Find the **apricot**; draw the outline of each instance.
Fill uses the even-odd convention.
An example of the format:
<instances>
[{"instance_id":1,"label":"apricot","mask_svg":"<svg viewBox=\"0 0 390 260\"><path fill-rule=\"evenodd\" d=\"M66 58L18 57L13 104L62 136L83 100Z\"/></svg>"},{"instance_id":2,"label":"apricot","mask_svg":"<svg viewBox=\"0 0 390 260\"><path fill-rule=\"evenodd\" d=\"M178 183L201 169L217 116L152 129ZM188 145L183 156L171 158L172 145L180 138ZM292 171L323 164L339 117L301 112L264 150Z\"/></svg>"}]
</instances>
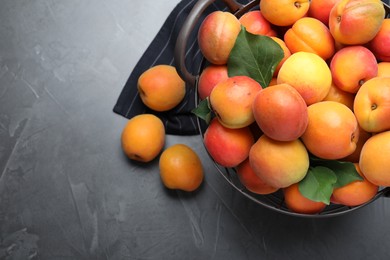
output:
<instances>
[{"instance_id":1,"label":"apricot","mask_svg":"<svg viewBox=\"0 0 390 260\"><path fill-rule=\"evenodd\" d=\"M198 91L199 97L202 101L204 98L209 97L212 90L218 83L228 78L228 70L226 65L214 65L210 64L212 65L207 66L201 73L198 80Z\"/></svg>"},{"instance_id":2,"label":"apricot","mask_svg":"<svg viewBox=\"0 0 390 260\"><path fill-rule=\"evenodd\" d=\"M307 127L308 121L307 105L302 97L296 89L287 84L279 84L264 89L258 92L253 102L252 109L256 121L263 133L274 140L283 141L292 141L299 138L303 133Z\"/></svg>"},{"instance_id":3,"label":"apricot","mask_svg":"<svg viewBox=\"0 0 390 260\"><path fill-rule=\"evenodd\" d=\"M359 138L359 129L357 121L353 112L346 105L333 101L323 101L310 105L308 108L308 115L309 121L306 129L301 138L309 152L318 157L324 159L339 159L347 156L351 154L355 151L357 142Z\"/></svg>"},{"instance_id":4,"label":"apricot","mask_svg":"<svg viewBox=\"0 0 390 260\"><path fill-rule=\"evenodd\" d=\"M141 114L129 119L121 134L121 142L122 148L127 157L133 160L143 162L148 162L156 158L163 148L165 143L165 129L163 124L161 120L157 116L150 114Z\"/></svg>"},{"instance_id":5,"label":"apricot","mask_svg":"<svg viewBox=\"0 0 390 260\"><path fill-rule=\"evenodd\" d=\"M377 76L380 77L390 77L390 62L379 62L378 65L378 72Z\"/></svg>"},{"instance_id":6,"label":"apricot","mask_svg":"<svg viewBox=\"0 0 390 260\"><path fill-rule=\"evenodd\" d=\"M336 52L333 57L330 63L330 69L332 74L332 78L335 85L342 90L348 92L352 93L356 93L361 86L365 82L370 79L377 76L378 70L377 60L372 52L367 48L363 46L358 45L356 46L351 46L345 47Z\"/></svg>"},{"instance_id":7,"label":"apricot","mask_svg":"<svg viewBox=\"0 0 390 260\"><path fill-rule=\"evenodd\" d=\"M284 203L286 204L287 208L296 213L307 214L315 214L319 213L325 209L326 205L326 204L322 202L317 202L309 199L304 196L303 196L299 190L299 184L295 183L283 189L284 199Z\"/></svg>"},{"instance_id":8,"label":"apricot","mask_svg":"<svg viewBox=\"0 0 390 260\"><path fill-rule=\"evenodd\" d=\"M380 61L390 62L390 18L385 18L387 19L384 19L380 28L378 32L372 40L368 43L368 47L374 54L376 58Z\"/></svg>"},{"instance_id":9,"label":"apricot","mask_svg":"<svg viewBox=\"0 0 390 260\"><path fill-rule=\"evenodd\" d=\"M329 20L330 12L333 7L336 3L340 1L341 0L311 0L310 5L308 12L308 16L311 17L315 18L319 20L327 26L329 25Z\"/></svg>"},{"instance_id":10,"label":"apricot","mask_svg":"<svg viewBox=\"0 0 390 260\"><path fill-rule=\"evenodd\" d=\"M353 111L353 106L355 95L355 94L347 92L342 90L334 84L332 83L331 87L327 95L323 100L324 101L335 101L341 103L345 105Z\"/></svg>"},{"instance_id":11,"label":"apricot","mask_svg":"<svg viewBox=\"0 0 390 260\"><path fill-rule=\"evenodd\" d=\"M300 181L306 176L309 166L309 155L303 143L298 139L291 141L277 141L272 139L265 135L262 135L250 149L249 160L251 166L256 175L269 185L276 188L284 188Z\"/></svg>"},{"instance_id":12,"label":"apricot","mask_svg":"<svg viewBox=\"0 0 390 260\"><path fill-rule=\"evenodd\" d=\"M218 119L225 127L232 128L239 128L248 126L255 121L252 109L252 104L256 94L262 89L261 85L253 79L247 76L233 76L217 84L212 91L209 98L211 107Z\"/></svg>"},{"instance_id":13,"label":"apricot","mask_svg":"<svg viewBox=\"0 0 390 260\"><path fill-rule=\"evenodd\" d=\"M277 78L277 84L287 83L296 89L304 99L307 105L309 105L323 100L329 91L332 83L332 79L331 72L326 62L321 57L316 54L307 52L298 52L292 54L284 63L280 69Z\"/></svg>"},{"instance_id":14,"label":"apricot","mask_svg":"<svg viewBox=\"0 0 390 260\"><path fill-rule=\"evenodd\" d=\"M369 80L363 84L356 95L354 103L354 112L356 117L359 124L365 131L374 133L379 132L385 131L390 129L390 119L390 77L376 77Z\"/></svg>"},{"instance_id":15,"label":"apricot","mask_svg":"<svg viewBox=\"0 0 390 260\"><path fill-rule=\"evenodd\" d=\"M249 160L250 159L247 159L241 163L237 166L237 175L241 183L245 188L254 193L259 194L265 195L266 194L270 194L276 192L278 189L267 184L260 178L254 172L250 165Z\"/></svg>"},{"instance_id":16,"label":"apricot","mask_svg":"<svg viewBox=\"0 0 390 260\"><path fill-rule=\"evenodd\" d=\"M284 37L284 41L291 53L295 53L301 51L310 52L314 53L318 55L325 60L331 58L335 51L335 45L334 40L327 26L320 21L314 18L310 17L303 17L294 23L292 27L286 31Z\"/></svg>"},{"instance_id":17,"label":"apricot","mask_svg":"<svg viewBox=\"0 0 390 260\"><path fill-rule=\"evenodd\" d=\"M236 39L238 35L241 30L241 24L236 16L229 12L221 11L215 11L206 16L206 18L202 22L198 31L198 39L199 47L203 55L210 63L218 65L222 65L226 64L231 51L234 46Z\"/></svg>"},{"instance_id":18,"label":"apricot","mask_svg":"<svg viewBox=\"0 0 390 260\"><path fill-rule=\"evenodd\" d=\"M360 154L363 146L366 141L372 136L372 134L366 131L359 126L359 138L356 144L356 148L354 152L351 154L345 157L340 159L342 161L346 161L354 163L358 163L360 158Z\"/></svg>"},{"instance_id":19,"label":"apricot","mask_svg":"<svg viewBox=\"0 0 390 260\"><path fill-rule=\"evenodd\" d=\"M227 167L234 167L241 163L248 157L250 149L254 142L254 138L251 131L249 127L245 127L237 129L233 129L227 128L222 125L216 117L210 123L205 132L204 137L204 143L207 150L211 157L217 163L222 166Z\"/></svg>"},{"instance_id":20,"label":"apricot","mask_svg":"<svg viewBox=\"0 0 390 260\"><path fill-rule=\"evenodd\" d=\"M273 0L261 0L260 3L260 9L265 19L267 19L271 24L279 26L287 26L291 25L299 19L305 16L309 10L310 0L281 0L277 1Z\"/></svg>"},{"instance_id":21,"label":"apricot","mask_svg":"<svg viewBox=\"0 0 390 260\"><path fill-rule=\"evenodd\" d=\"M163 65L157 65L150 68L143 72L138 79L137 86L140 97L142 101L145 105L153 110L161 112L162 111L166 111L171 109L178 105L185 97L186 89L185 83L182 79L178 74L175 67L168 65Z\"/></svg>"},{"instance_id":22,"label":"apricot","mask_svg":"<svg viewBox=\"0 0 390 260\"><path fill-rule=\"evenodd\" d=\"M275 69L273 76L273 77L271 80L270 85L276 83L276 78L278 74L281 67L287 58L291 56L291 52L283 40L277 37L272 36L271 39L272 39L277 43L279 44L283 51L283 55L284 55L282 59L279 63Z\"/></svg>"},{"instance_id":23,"label":"apricot","mask_svg":"<svg viewBox=\"0 0 390 260\"><path fill-rule=\"evenodd\" d=\"M366 179L372 183L379 186L390 186L390 131L385 131L374 135L367 140L363 146L360 156L359 165L361 171Z\"/></svg>"},{"instance_id":24,"label":"apricot","mask_svg":"<svg viewBox=\"0 0 390 260\"><path fill-rule=\"evenodd\" d=\"M253 10L248 12L247 12L240 17L239 20L241 24L245 27L246 31L253 34L271 36L276 36L276 32L272 29L271 23L267 20L264 17L261 11L259 10Z\"/></svg>"},{"instance_id":25,"label":"apricot","mask_svg":"<svg viewBox=\"0 0 390 260\"><path fill-rule=\"evenodd\" d=\"M363 180L354 181L348 184L338 188L335 188L332 193L332 199L331 197L332 202L348 206L357 206L365 203L369 201L374 198L378 191L379 187L366 179L361 172L358 163L354 163L355 167L360 176L362 176Z\"/></svg>"},{"instance_id":26,"label":"apricot","mask_svg":"<svg viewBox=\"0 0 390 260\"><path fill-rule=\"evenodd\" d=\"M385 17L385 10L383 4L380 0L341 0L335 4L330 13L329 18L329 28L332 35L337 42L348 45L362 45L367 43L373 39L378 32Z\"/></svg>"},{"instance_id":27,"label":"apricot","mask_svg":"<svg viewBox=\"0 0 390 260\"><path fill-rule=\"evenodd\" d=\"M199 157L195 151L187 145L183 144L174 144L163 151L160 157L159 162L159 167L160 175L162 182L166 188L186 191L191 192L199 188L204 179L204 175L202 163Z\"/></svg>"}]
</instances>

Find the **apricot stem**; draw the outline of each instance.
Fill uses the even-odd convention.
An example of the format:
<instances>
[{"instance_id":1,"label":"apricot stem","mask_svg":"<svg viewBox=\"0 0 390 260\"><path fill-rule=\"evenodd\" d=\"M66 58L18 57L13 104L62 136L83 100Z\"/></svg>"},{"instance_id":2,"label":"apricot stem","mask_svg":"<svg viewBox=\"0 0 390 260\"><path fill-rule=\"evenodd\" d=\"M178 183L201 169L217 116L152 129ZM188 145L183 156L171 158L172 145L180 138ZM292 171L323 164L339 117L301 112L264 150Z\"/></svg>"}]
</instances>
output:
<instances>
[{"instance_id":1,"label":"apricot stem","mask_svg":"<svg viewBox=\"0 0 390 260\"><path fill-rule=\"evenodd\" d=\"M300 8L301 6L302 5L298 2L294 2L295 7Z\"/></svg>"},{"instance_id":2,"label":"apricot stem","mask_svg":"<svg viewBox=\"0 0 390 260\"><path fill-rule=\"evenodd\" d=\"M355 133L352 133L351 136L351 141L352 143L355 139L356 138Z\"/></svg>"},{"instance_id":3,"label":"apricot stem","mask_svg":"<svg viewBox=\"0 0 390 260\"><path fill-rule=\"evenodd\" d=\"M341 21L341 16L337 16L337 22L340 23Z\"/></svg>"},{"instance_id":4,"label":"apricot stem","mask_svg":"<svg viewBox=\"0 0 390 260\"><path fill-rule=\"evenodd\" d=\"M373 110L377 109L377 104L373 103L371 106L371 110Z\"/></svg>"}]
</instances>

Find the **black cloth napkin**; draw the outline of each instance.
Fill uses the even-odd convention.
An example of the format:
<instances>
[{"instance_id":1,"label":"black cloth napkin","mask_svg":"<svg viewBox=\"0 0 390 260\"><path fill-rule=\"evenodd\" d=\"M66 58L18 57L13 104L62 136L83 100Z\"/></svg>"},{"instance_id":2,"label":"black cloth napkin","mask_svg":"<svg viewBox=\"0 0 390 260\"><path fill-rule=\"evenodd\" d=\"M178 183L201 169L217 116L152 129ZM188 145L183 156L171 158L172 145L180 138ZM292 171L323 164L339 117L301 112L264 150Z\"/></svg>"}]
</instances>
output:
<instances>
[{"instance_id":1,"label":"black cloth napkin","mask_svg":"<svg viewBox=\"0 0 390 260\"><path fill-rule=\"evenodd\" d=\"M137 91L137 81L142 72L155 65L162 64L174 65L174 51L176 40L182 25L197 0L183 0L174 8L145 52L132 71L113 109L114 112L129 119L136 115L146 113L151 113L156 115L161 118L165 125L166 133L176 135L192 135L199 134L196 118L191 112L195 105L195 87L188 84L185 98L178 106L169 111L163 112L156 112L146 107L142 102ZM203 13L188 40L188 49L186 52L186 65L188 70L194 75L199 75L199 71L203 57L199 49L197 42L197 31L202 20L210 13L217 10L227 10L226 5L221 1L214 1ZM246 3L250 1L239 1L242 3Z\"/></svg>"}]
</instances>

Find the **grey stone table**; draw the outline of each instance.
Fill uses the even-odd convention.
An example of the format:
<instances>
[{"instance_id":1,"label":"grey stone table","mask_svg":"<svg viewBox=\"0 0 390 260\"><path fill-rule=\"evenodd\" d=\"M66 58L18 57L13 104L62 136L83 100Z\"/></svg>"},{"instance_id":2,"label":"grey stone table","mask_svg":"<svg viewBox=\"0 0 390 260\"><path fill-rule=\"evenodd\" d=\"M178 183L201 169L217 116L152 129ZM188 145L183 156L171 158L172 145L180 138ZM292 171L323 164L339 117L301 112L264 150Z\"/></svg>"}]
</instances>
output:
<instances>
[{"instance_id":1,"label":"grey stone table","mask_svg":"<svg viewBox=\"0 0 390 260\"><path fill-rule=\"evenodd\" d=\"M202 158L206 175L201 189L193 194L168 191L162 185L159 178L157 160L149 165L136 164L126 159L120 147L120 134L127 120L111 111L129 74L178 0L143 1L139 0L82 0L2 0L0 11L0 259L225 259L390 259L390 200L382 198L363 208L346 215L333 218L311 219L291 217L271 211L252 202L231 188L217 172L208 158L199 136L167 136L167 144L186 143L195 149Z\"/></svg>"}]
</instances>

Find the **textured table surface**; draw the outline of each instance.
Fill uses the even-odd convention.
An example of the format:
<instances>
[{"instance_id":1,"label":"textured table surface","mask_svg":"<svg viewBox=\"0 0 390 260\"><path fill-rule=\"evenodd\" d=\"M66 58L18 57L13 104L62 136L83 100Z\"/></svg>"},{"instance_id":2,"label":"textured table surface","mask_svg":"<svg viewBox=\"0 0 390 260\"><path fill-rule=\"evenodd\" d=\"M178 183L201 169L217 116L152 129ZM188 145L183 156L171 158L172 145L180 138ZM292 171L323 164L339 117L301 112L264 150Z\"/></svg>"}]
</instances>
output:
<instances>
[{"instance_id":1,"label":"textured table surface","mask_svg":"<svg viewBox=\"0 0 390 260\"><path fill-rule=\"evenodd\" d=\"M166 144L185 143L193 147L202 158L206 175L204 183L199 191L193 194L168 191L160 183L157 160L148 165L132 163L125 158L120 147L120 134L127 120L111 111L129 74L178 0L145 1L103 0L64 1L48 0L3 0L0 9L0 259L266 259L390 259L390 199L382 198L359 210L339 217L320 219L303 219L279 214L255 204L231 188L217 172L207 156L199 136L181 137L168 135Z\"/></svg>"}]
</instances>

